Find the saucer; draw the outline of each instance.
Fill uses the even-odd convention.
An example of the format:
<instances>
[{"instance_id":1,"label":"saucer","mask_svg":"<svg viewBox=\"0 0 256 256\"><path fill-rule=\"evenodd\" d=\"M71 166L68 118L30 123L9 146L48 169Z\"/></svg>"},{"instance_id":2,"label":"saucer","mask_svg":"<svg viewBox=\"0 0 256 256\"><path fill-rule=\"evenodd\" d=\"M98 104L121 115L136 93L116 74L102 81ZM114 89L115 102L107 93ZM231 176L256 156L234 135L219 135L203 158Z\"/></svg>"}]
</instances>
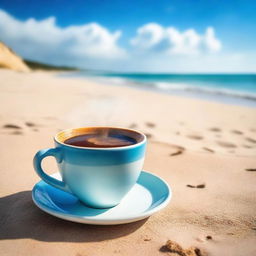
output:
<instances>
[{"instance_id":1,"label":"saucer","mask_svg":"<svg viewBox=\"0 0 256 256\"><path fill-rule=\"evenodd\" d=\"M104 209L97 209L88 207L82 203L74 196L61 190L55 188L42 181L38 182L34 187L32 193L32 198L35 204L42 210L54 216L67 220L86 224L107 225L122 224L137 221L146 218L164 208L170 200L172 195L171 190L166 182L157 176L147 172L142 171L137 182L134 186L122 200L119 205L112 208ZM62 179L59 173L56 173L50 176L58 179Z\"/></svg>"}]
</instances>

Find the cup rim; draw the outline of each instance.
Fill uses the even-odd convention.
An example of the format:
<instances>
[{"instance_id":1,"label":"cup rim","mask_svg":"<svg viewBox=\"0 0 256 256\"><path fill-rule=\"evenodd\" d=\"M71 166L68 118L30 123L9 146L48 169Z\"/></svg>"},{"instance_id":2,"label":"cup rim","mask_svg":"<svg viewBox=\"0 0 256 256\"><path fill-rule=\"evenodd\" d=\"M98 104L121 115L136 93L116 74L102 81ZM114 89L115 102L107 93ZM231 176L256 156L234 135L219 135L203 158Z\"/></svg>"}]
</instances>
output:
<instances>
[{"instance_id":1,"label":"cup rim","mask_svg":"<svg viewBox=\"0 0 256 256\"><path fill-rule=\"evenodd\" d=\"M126 127L107 126L87 126L83 127L75 127L67 129L62 130L57 133L54 137L54 140L55 142L64 146L78 149L103 150L109 151L110 150L115 150L130 149L138 146L141 145L147 141L147 138L145 134L135 129L125 128ZM65 132L66 132L77 129L83 129L81 128L86 128L97 129L95 128L117 129L124 130L140 134L143 138L142 141L139 142L132 145L117 147L94 147L83 147L71 145L65 143L58 140L57 138L60 133Z\"/></svg>"}]
</instances>

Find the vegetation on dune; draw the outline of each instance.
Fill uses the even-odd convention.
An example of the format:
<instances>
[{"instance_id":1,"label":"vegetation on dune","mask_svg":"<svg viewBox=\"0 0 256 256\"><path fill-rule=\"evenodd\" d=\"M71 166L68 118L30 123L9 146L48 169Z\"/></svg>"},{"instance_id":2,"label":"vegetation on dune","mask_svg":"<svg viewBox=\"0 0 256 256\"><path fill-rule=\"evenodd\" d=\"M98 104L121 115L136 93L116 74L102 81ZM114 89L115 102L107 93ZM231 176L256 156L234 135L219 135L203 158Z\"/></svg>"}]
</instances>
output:
<instances>
[{"instance_id":1,"label":"vegetation on dune","mask_svg":"<svg viewBox=\"0 0 256 256\"><path fill-rule=\"evenodd\" d=\"M24 59L24 61L27 65L28 66L33 70L56 70L73 71L78 71L79 69L74 67L62 66L56 66L48 64L46 64L34 61Z\"/></svg>"}]
</instances>

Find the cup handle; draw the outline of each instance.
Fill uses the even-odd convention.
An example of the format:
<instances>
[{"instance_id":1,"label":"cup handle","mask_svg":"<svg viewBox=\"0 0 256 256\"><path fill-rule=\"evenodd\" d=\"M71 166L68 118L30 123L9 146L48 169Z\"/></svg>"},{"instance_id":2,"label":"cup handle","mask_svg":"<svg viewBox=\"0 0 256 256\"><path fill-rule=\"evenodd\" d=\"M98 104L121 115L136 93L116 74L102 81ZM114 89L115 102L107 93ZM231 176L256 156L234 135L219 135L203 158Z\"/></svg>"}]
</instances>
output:
<instances>
[{"instance_id":1,"label":"cup handle","mask_svg":"<svg viewBox=\"0 0 256 256\"><path fill-rule=\"evenodd\" d=\"M55 157L56 160L59 164L62 160L62 156L61 149L59 148L49 148L47 149L43 149L38 151L34 157L33 162L34 168L36 172L42 179L44 181L50 185L54 187L62 190L66 192L71 193L71 192L65 183L65 182L58 180L50 176L43 171L41 164L43 159L48 156L52 156Z\"/></svg>"}]
</instances>

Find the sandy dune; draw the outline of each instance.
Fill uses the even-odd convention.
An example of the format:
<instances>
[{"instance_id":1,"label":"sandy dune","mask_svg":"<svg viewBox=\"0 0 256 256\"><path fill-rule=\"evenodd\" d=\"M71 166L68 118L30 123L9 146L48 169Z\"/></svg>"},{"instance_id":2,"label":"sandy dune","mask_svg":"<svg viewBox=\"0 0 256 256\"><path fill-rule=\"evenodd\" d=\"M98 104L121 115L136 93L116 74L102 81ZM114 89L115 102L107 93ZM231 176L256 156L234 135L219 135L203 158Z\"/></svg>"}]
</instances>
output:
<instances>
[{"instance_id":1,"label":"sandy dune","mask_svg":"<svg viewBox=\"0 0 256 256\"><path fill-rule=\"evenodd\" d=\"M30 70L30 69L19 56L15 54L12 50L3 43L0 40L0 67L2 67L7 68L12 70L26 72Z\"/></svg>"}]
</instances>

